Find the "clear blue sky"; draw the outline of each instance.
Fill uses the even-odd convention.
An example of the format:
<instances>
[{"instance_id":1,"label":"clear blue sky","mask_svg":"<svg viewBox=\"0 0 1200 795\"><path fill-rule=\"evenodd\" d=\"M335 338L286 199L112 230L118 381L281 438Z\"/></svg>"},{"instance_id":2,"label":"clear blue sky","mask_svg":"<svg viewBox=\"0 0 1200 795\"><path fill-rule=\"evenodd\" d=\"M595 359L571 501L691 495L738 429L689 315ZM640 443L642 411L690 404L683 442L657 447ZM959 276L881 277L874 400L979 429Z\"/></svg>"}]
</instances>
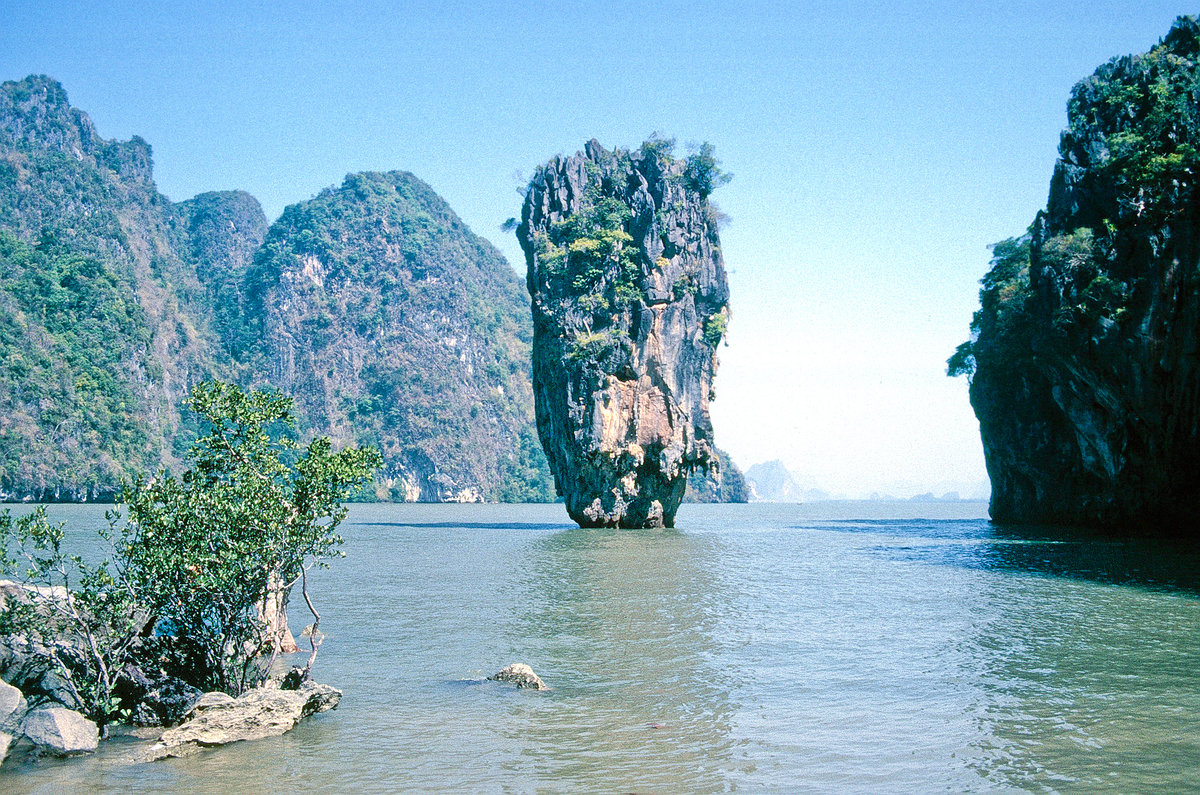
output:
<instances>
[{"instance_id":1,"label":"clear blue sky","mask_svg":"<svg viewBox=\"0 0 1200 795\"><path fill-rule=\"evenodd\" d=\"M176 201L212 189L245 189L260 199L269 217L355 171L403 169L431 183L475 231L491 239L523 270L519 247L498 226L519 211L518 179L555 153L576 151L592 136L607 146L635 146L655 130L688 142L711 141L735 180L713 197L734 220L722 235L735 310L713 406L717 440L742 466L779 457L808 484L848 494L940 492L987 493L982 453L964 381L944 378L944 361L965 335L992 242L1022 232L1045 200L1070 87L1108 58L1152 47L1179 14L1200 12L1180 2L906 2L464 3L72 2L4 0L0 44L0 80L44 72L59 80L107 139L141 135L153 145L159 189Z\"/></svg>"}]
</instances>

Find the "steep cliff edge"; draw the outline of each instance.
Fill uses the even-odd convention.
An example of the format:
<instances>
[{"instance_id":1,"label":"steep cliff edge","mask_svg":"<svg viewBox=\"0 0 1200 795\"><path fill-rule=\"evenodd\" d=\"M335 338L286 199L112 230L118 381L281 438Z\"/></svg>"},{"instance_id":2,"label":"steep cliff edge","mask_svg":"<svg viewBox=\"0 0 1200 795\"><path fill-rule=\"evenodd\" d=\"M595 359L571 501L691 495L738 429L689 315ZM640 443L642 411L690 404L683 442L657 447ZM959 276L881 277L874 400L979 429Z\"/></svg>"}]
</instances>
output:
<instances>
[{"instance_id":1,"label":"steep cliff edge","mask_svg":"<svg viewBox=\"0 0 1200 795\"><path fill-rule=\"evenodd\" d=\"M683 502L688 503L748 503L752 495L752 489L745 475L727 452L717 448L715 452L720 464L707 470L693 471L689 476Z\"/></svg>"},{"instance_id":2,"label":"steep cliff edge","mask_svg":"<svg viewBox=\"0 0 1200 795\"><path fill-rule=\"evenodd\" d=\"M673 158L670 143L652 139L636 151L607 151L593 139L580 154L552 159L532 177L517 231L526 258L534 324L533 377L538 433L570 516L582 526L671 526L685 492L688 471L716 464L708 408L717 361L716 348L724 335L729 297L717 229L718 214L707 197L724 179L708 146L686 159Z\"/></svg>"},{"instance_id":3,"label":"steep cliff edge","mask_svg":"<svg viewBox=\"0 0 1200 795\"><path fill-rule=\"evenodd\" d=\"M533 437L533 411L529 369L530 332L521 283L503 256L488 242L473 234L439 195L410 173L393 172L350 174L341 186L324 190L313 199L290 206L272 226L247 278L247 337L255 348L258 376L295 397L298 419L306 432L330 435L337 442L377 445L385 457L385 488L378 497L406 501L537 501L549 499L549 471Z\"/></svg>"},{"instance_id":4,"label":"steep cliff edge","mask_svg":"<svg viewBox=\"0 0 1200 795\"><path fill-rule=\"evenodd\" d=\"M950 373L971 375L970 398L979 420L992 490L991 514L996 521L1117 527L1136 532L1191 527L1200 504L1200 194L1200 27L1194 18L1180 18L1160 44L1146 54L1116 58L1074 87L1047 203L1026 236L997 244L992 268L983 281L981 306L972 324L972 338L950 359Z\"/></svg>"},{"instance_id":5,"label":"steep cliff edge","mask_svg":"<svg viewBox=\"0 0 1200 795\"><path fill-rule=\"evenodd\" d=\"M213 311L195 266L185 215L154 187L150 146L137 136L128 141L103 140L86 114L70 105L62 86L46 76L0 83L0 499L83 500L110 497L123 477L177 463L188 436L176 406L190 385L202 377L230 377L230 358L212 341ZM249 261L248 253L241 254L240 268Z\"/></svg>"}]
</instances>

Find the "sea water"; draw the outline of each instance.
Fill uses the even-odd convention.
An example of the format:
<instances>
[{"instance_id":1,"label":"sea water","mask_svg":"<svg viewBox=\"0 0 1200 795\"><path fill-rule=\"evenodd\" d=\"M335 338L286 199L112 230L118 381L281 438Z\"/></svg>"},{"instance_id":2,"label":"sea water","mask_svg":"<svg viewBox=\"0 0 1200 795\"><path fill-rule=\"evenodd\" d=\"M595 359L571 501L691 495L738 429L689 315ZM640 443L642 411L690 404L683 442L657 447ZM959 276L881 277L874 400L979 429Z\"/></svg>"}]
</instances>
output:
<instances>
[{"instance_id":1,"label":"sea water","mask_svg":"<svg viewBox=\"0 0 1200 795\"><path fill-rule=\"evenodd\" d=\"M231 746L183 759L133 765L131 740L106 743L95 757L6 765L0 772L0 792L481 791L707 792L729 790L1176 790L1200 787L1200 561L1195 553L1163 542L1125 542L993 527L980 503L817 503L805 505L683 506L674 531L579 530L569 522L561 505L354 505L343 528L346 556L312 579L325 633L314 676L346 693L338 710L314 717L282 737ZM51 506L81 544L103 523L103 506ZM533 693L485 679L513 661L529 663L552 689ZM290 617L296 629L312 620L296 599Z\"/></svg>"}]
</instances>

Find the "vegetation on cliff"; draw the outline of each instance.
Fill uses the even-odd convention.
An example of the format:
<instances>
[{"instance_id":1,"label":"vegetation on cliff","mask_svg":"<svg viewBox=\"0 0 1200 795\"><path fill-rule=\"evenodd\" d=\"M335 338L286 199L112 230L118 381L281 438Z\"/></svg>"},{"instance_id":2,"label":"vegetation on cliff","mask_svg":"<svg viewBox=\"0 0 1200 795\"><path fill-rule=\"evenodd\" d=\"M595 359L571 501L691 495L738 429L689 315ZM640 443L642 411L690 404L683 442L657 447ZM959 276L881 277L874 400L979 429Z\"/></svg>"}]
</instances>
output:
<instances>
[{"instance_id":1,"label":"vegetation on cliff","mask_svg":"<svg viewBox=\"0 0 1200 795\"><path fill-rule=\"evenodd\" d=\"M719 214L707 196L726 179L708 145L688 158L676 159L672 142L654 138L637 150L606 150L594 140L573 157L555 157L531 179L517 233L526 256L534 320L533 369L539 435L570 515L582 525L670 525L685 491L688 471L717 466L708 411L717 350L726 328L728 293L718 235Z\"/></svg>"},{"instance_id":2,"label":"vegetation on cliff","mask_svg":"<svg viewBox=\"0 0 1200 795\"><path fill-rule=\"evenodd\" d=\"M1200 308L1200 219L1195 198L1200 154L1200 25L1191 17L1179 19L1161 43L1146 54L1114 58L1073 89L1047 206L1024 236L997 244L968 340L949 359L949 374L969 376L993 489L991 512L996 520L1152 528L1159 524L1178 525L1200 500L1200 372L1195 356Z\"/></svg>"},{"instance_id":3,"label":"vegetation on cliff","mask_svg":"<svg viewBox=\"0 0 1200 795\"><path fill-rule=\"evenodd\" d=\"M720 462L719 467L710 467L707 471L702 470L690 472L683 501L691 503L748 503L751 497L751 488L744 473L726 452L718 448L716 452Z\"/></svg>"},{"instance_id":4,"label":"vegetation on cliff","mask_svg":"<svg viewBox=\"0 0 1200 795\"><path fill-rule=\"evenodd\" d=\"M530 332L521 282L492 244L472 234L439 196L411 173L351 174L340 188L325 190L312 200L289 207L271 228L248 276L247 346L261 358L270 382L296 398L300 423L316 432L380 447L384 456L387 487L379 496L392 499L453 500L549 500L549 477L544 460L530 449L533 410L529 371Z\"/></svg>"},{"instance_id":5,"label":"vegetation on cliff","mask_svg":"<svg viewBox=\"0 0 1200 795\"><path fill-rule=\"evenodd\" d=\"M32 77L0 85L0 296L0 322L6 329L0 379L11 387L0 393L4 459L0 464L0 498L95 499L114 495L121 477L161 464L175 466L186 445L177 407L188 386L201 375L226 375L230 365L212 341L212 312L193 265L182 253L190 246L175 207L153 188L150 147L138 137L122 143L101 140L85 113L70 107L62 87L47 77Z\"/></svg>"},{"instance_id":6,"label":"vegetation on cliff","mask_svg":"<svg viewBox=\"0 0 1200 795\"><path fill-rule=\"evenodd\" d=\"M528 358L531 334L521 282L494 247L472 233L428 186L406 173L362 174L290 208L269 228L256 199L242 192L205 193L176 205L156 192L149 146L139 138L120 143L101 139L85 113L71 107L61 86L45 76L0 85L0 352L0 499L71 500L111 499L137 472L181 469L183 456L199 430L191 414L179 410L189 386L211 377L251 385L271 384L295 396L300 433L374 445L383 451L386 465L373 498L543 500L552 498L549 469L535 438Z\"/></svg>"}]
</instances>

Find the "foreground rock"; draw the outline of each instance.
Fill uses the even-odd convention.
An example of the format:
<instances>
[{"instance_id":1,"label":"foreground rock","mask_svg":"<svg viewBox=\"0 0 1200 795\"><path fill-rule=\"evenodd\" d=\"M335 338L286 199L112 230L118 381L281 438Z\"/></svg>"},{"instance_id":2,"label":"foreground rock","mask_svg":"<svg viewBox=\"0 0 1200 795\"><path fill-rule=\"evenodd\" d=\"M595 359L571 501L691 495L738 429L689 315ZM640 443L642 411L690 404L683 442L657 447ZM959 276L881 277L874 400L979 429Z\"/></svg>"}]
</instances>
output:
<instances>
[{"instance_id":1,"label":"foreground rock","mask_svg":"<svg viewBox=\"0 0 1200 795\"><path fill-rule=\"evenodd\" d=\"M341 692L329 686L308 682L296 690L261 688L250 691L235 699L223 693L208 693L203 695L190 710L184 723L163 733L158 742L143 754L143 761L190 755L203 749L240 741L261 739L282 734L293 728L301 719L316 713L336 709L341 697Z\"/></svg>"},{"instance_id":2,"label":"foreground rock","mask_svg":"<svg viewBox=\"0 0 1200 795\"><path fill-rule=\"evenodd\" d=\"M538 690L545 690L550 689L527 664L515 663L507 666L492 676L488 677L489 680L515 684L519 688L524 688Z\"/></svg>"},{"instance_id":3,"label":"foreground rock","mask_svg":"<svg viewBox=\"0 0 1200 795\"><path fill-rule=\"evenodd\" d=\"M116 694L124 705L132 705L131 722L137 727L170 726L180 723L196 701L201 697L203 692L177 678L164 675L147 676L137 665L130 663L122 669L117 679Z\"/></svg>"},{"instance_id":4,"label":"foreground rock","mask_svg":"<svg viewBox=\"0 0 1200 795\"><path fill-rule=\"evenodd\" d=\"M1184 17L1150 53L1111 60L1074 88L1045 212L1040 213L1027 236L996 245L992 271L984 278L980 309L972 326L975 337L951 359L951 372L973 374L970 399L978 417L992 488L991 514L996 521L1127 528L1139 532L1179 527L1195 537L1195 513L1200 501L1200 309L1200 153L1200 24Z\"/></svg>"},{"instance_id":5,"label":"foreground rock","mask_svg":"<svg viewBox=\"0 0 1200 795\"><path fill-rule=\"evenodd\" d=\"M19 689L5 682L0 681L0 764L5 759L21 720L24 716L27 705L22 693Z\"/></svg>"},{"instance_id":6,"label":"foreground rock","mask_svg":"<svg viewBox=\"0 0 1200 795\"><path fill-rule=\"evenodd\" d=\"M517 233L525 253L534 320L533 375L538 433L570 516L582 526L671 526L685 491L688 471L716 466L709 410L716 356L728 315L728 291L717 231L718 216L707 195L722 179L710 152L676 161L661 142L650 141L638 151L607 151L593 139L582 154L551 159L531 180Z\"/></svg>"},{"instance_id":7,"label":"foreground rock","mask_svg":"<svg viewBox=\"0 0 1200 795\"><path fill-rule=\"evenodd\" d=\"M77 712L61 707L41 707L31 711L25 716L21 729L26 738L42 749L58 756L68 756L95 752L98 746L99 734L97 725Z\"/></svg>"}]
</instances>

